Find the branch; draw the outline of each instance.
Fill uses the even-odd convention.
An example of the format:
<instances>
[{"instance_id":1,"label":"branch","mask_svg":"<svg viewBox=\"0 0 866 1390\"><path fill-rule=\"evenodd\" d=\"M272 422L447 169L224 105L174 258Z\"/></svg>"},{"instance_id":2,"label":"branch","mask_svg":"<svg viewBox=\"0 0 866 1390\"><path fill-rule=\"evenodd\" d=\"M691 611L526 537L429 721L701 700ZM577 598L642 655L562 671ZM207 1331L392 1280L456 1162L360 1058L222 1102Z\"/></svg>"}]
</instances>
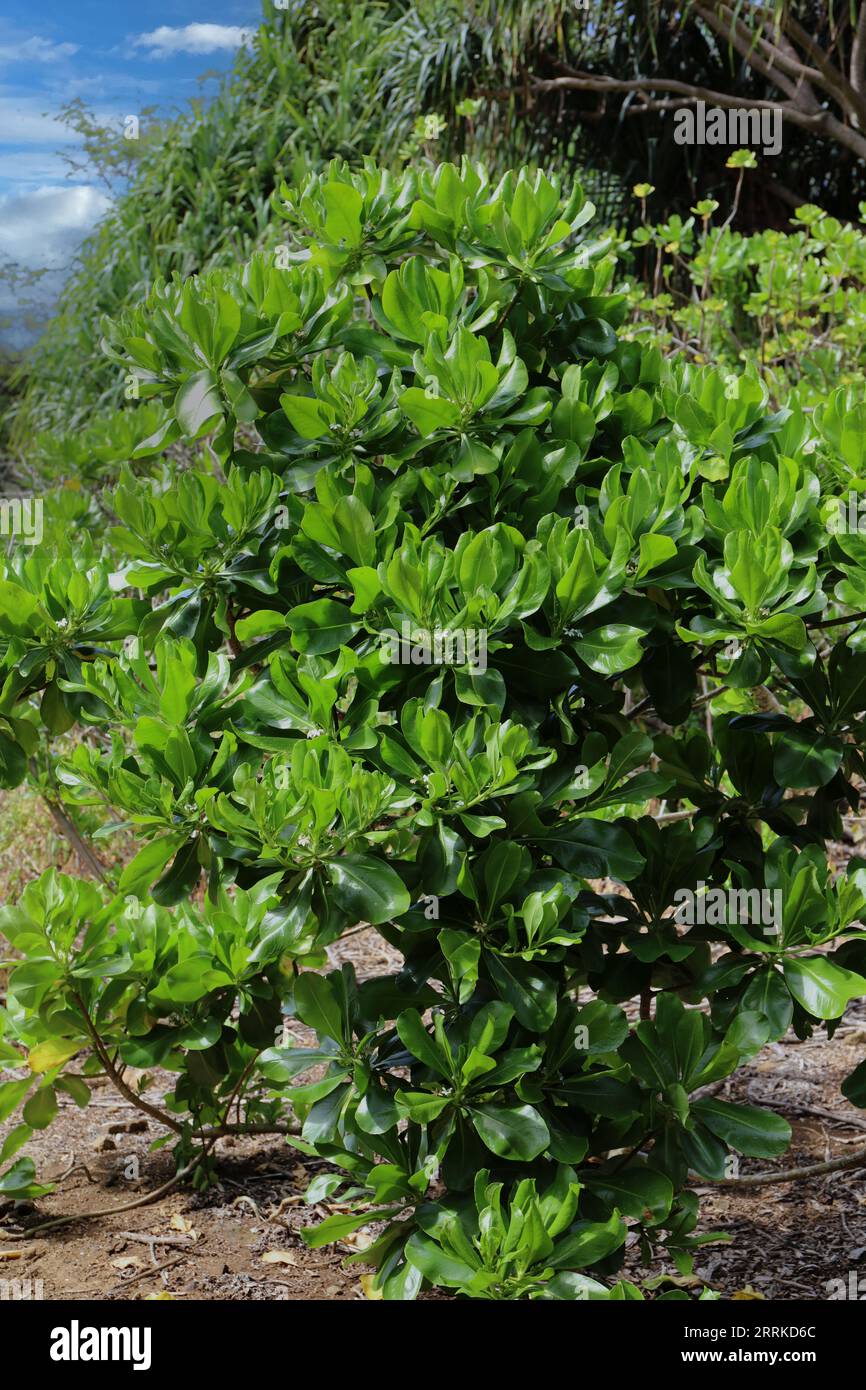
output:
<instances>
[{"instance_id":1,"label":"branch","mask_svg":"<svg viewBox=\"0 0 866 1390\"><path fill-rule=\"evenodd\" d=\"M866 104L857 90L850 84L841 70L834 67L826 53L821 47L790 13L786 10L784 23L789 37L811 56L824 78L822 85L829 92L833 93L841 106L861 118L866 118Z\"/></svg>"},{"instance_id":2,"label":"branch","mask_svg":"<svg viewBox=\"0 0 866 1390\"><path fill-rule=\"evenodd\" d=\"M795 70L793 74L801 78L820 78L820 73L816 70L806 68L794 59L788 58L779 49L757 34L753 35L739 18L734 16L727 7L722 7L725 15L730 17L728 24L718 12L698 3L695 7L697 15L720 37L727 38L748 64L785 92L794 101L802 105L798 98L798 89L785 75L773 70L773 62ZM758 57L755 48L757 42L767 54L767 60ZM818 104L810 92L813 107Z\"/></svg>"},{"instance_id":3,"label":"branch","mask_svg":"<svg viewBox=\"0 0 866 1390\"><path fill-rule=\"evenodd\" d=\"M862 96L864 95L864 78L866 78L866 5L861 1L861 5L851 52L849 74L849 79L852 89Z\"/></svg>"},{"instance_id":4,"label":"branch","mask_svg":"<svg viewBox=\"0 0 866 1390\"><path fill-rule=\"evenodd\" d=\"M111 886L107 871L73 822L60 802L43 792L43 799L58 829L75 851L83 867L89 869L91 874L107 886Z\"/></svg>"},{"instance_id":5,"label":"branch","mask_svg":"<svg viewBox=\"0 0 866 1390\"><path fill-rule=\"evenodd\" d=\"M845 616L837 617L832 619L822 620L817 619L808 621L806 626L810 628L819 628L823 629L840 625L859 622L866 619L866 611L862 611Z\"/></svg>"},{"instance_id":6,"label":"branch","mask_svg":"<svg viewBox=\"0 0 866 1390\"><path fill-rule=\"evenodd\" d=\"M746 105L750 110L780 112L784 120L812 134L829 138L849 149L860 158L866 160L866 138L822 107L811 113L792 103L752 99L745 101L741 98L677 80L655 77L632 79L620 79L589 74L545 79L536 78L530 82L529 89L534 92L551 92L569 90L619 94L665 92L685 97L694 102L701 100L724 109L743 109Z\"/></svg>"},{"instance_id":7,"label":"branch","mask_svg":"<svg viewBox=\"0 0 866 1390\"><path fill-rule=\"evenodd\" d=\"M166 1195L190 1175L200 1160L198 1154L188 1164L177 1172L172 1178L150 1193L115 1206L58 1217L39 1224L20 1234L3 1231L3 1241L29 1240L41 1233L81 1221L99 1218L125 1212L151 1204Z\"/></svg>"},{"instance_id":8,"label":"branch","mask_svg":"<svg viewBox=\"0 0 866 1390\"><path fill-rule=\"evenodd\" d=\"M696 1186L709 1186L727 1189L746 1189L776 1183L805 1180L825 1174L866 1166L866 1147L846 1157L811 1165L807 1165L774 1172L762 1172L733 1179L713 1180L707 1179L691 1185Z\"/></svg>"},{"instance_id":9,"label":"branch","mask_svg":"<svg viewBox=\"0 0 866 1390\"><path fill-rule=\"evenodd\" d=\"M144 1100L131 1089L113 1062L91 1018L84 1002L79 994L74 994L73 997L83 1017L84 1023L103 1068L117 1090L136 1108L144 1112L161 1124L179 1134L184 1133L184 1126L171 1116Z\"/></svg>"},{"instance_id":10,"label":"branch","mask_svg":"<svg viewBox=\"0 0 866 1390\"><path fill-rule=\"evenodd\" d=\"M532 80L530 86L533 91L553 91L567 89L618 93L664 91L683 96L693 102L699 99L720 107L738 109L746 104L743 99L677 80L655 77L631 79L621 79L585 73L580 73L573 76ZM752 109L773 111L781 109L784 113L793 110L788 104L761 100L751 100L747 103ZM794 112L805 119L802 112Z\"/></svg>"}]
</instances>

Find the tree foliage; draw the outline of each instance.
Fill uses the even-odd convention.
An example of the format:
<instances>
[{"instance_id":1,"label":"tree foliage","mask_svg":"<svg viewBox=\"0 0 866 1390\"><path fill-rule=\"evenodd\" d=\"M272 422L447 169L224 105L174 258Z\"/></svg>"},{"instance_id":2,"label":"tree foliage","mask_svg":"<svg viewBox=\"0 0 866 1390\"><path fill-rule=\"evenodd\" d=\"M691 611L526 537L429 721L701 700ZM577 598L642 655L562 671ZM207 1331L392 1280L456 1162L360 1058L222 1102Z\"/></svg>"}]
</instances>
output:
<instances>
[{"instance_id":1,"label":"tree foliage","mask_svg":"<svg viewBox=\"0 0 866 1390\"><path fill-rule=\"evenodd\" d=\"M207 1183L217 1140L226 1133L276 1131L328 1163L307 1194L341 1209L305 1235L316 1246L380 1221L376 1242L361 1253L385 1298L412 1298L428 1283L483 1299L641 1298L640 1289L616 1279L629 1226L688 1273L698 1239L692 1179L722 1180L739 1154L767 1160L784 1152L791 1130L768 1110L719 1098L714 1087L792 1027L804 1038L865 992L864 865L833 874L825 850L859 800L866 686L862 536L837 524L837 483L860 469L845 387L812 413L796 397L774 410L760 375L665 358L654 340L620 336L629 307L583 191L524 169L497 181L469 162L401 173L335 163L275 196L285 240L241 265L157 283L142 303L105 327L108 358L141 388L121 450L137 441L115 488L58 489L47 498L43 544L16 546L0 588L0 763L5 786L37 777L77 819L102 811L141 840L136 857L102 885L46 873L0 919L14 952L0 1045L5 1063L30 1073L0 1086L0 1117L22 1112L3 1148L2 1192L44 1193L24 1146L67 1094L84 1107L100 1070L169 1132L178 1165ZM400 969L359 983L350 965L332 969L327 948L364 923L400 952ZM484 635L484 660L436 655L435 632ZM179 439L197 455L181 473L164 454ZM162 1104L149 1098L154 1068L175 1079ZM308 1030L305 1047L283 1035L286 1017ZM863 1101L858 1068L845 1094Z\"/></svg>"}]
</instances>

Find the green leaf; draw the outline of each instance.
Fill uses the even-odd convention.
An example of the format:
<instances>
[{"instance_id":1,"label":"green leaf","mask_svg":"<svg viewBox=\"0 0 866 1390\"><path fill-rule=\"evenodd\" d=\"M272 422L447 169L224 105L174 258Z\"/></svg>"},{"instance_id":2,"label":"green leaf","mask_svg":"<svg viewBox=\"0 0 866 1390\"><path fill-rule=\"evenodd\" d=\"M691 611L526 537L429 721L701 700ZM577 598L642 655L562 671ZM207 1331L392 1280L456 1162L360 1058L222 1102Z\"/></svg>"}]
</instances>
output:
<instances>
[{"instance_id":1,"label":"green leaf","mask_svg":"<svg viewBox=\"0 0 866 1390\"><path fill-rule=\"evenodd\" d=\"M367 855L351 854L332 859L328 865L328 875L334 890L333 896L339 907L351 918L353 923L362 921L375 925L386 922L408 911L411 901L409 893L396 871L385 862Z\"/></svg>"},{"instance_id":2,"label":"green leaf","mask_svg":"<svg viewBox=\"0 0 866 1390\"><path fill-rule=\"evenodd\" d=\"M477 1271L470 1265L444 1250L433 1240L416 1230L406 1243L405 1251L407 1260L433 1285L443 1285L447 1287L462 1288L472 1284Z\"/></svg>"},{"instance_id":3,"label":"green leaf","mask_svg":"<svg viewBox=\"0 0 866 1390\"><path fill-rule=\"evenodd\" d=\"M325 232L332 242L344 244L347 248L356 248L362 240L361 228L361 215L363 208L363 197L352 185L332 180L324 185L322 195L326 210Z\"/></svg>"},{"instance_id":4,"label":"green leaf","mask_svg":"<svg viewBox=\"0 0 866 1390\"><path fill-rule=\"evenodd\" d=\"M33 1084L32 1076L21 1080L16 1080L0 1083L0 1123L6 1120L21 1103Z\"/></svg>"},{"instance_id":5,"label":"green leaf","mask_svg":"<svg viewBox=\"0 0 866 1390\"><path fill-rule=\"evenodd\" d=\"M420 388L409 388L401 394L399 401L400 408L408 417L422 436L426 438L442 429L454 429L460 418L460 409L458 405L445 398L429 394Z\"/></svg>"},{"instance_id":6,"label":"green leaf","mask_svg":"<svg viewBox=\"0 0 866 1390\"><path fill-rule=\"evenodd\" d=\"M53 1086L43 1086L30 1096L23 1108L22 1114L24 1122L34 1129L43 1129L50 1125L58 1112L58 1102Z\"/></svg>"},{"instance_id":7,"label":"green leaf","mask_svg":"<svg viewBox=\"0 0 866 1390\"><path fill-rule=\"evenodd\" d=\"M186 379L177 393L174 404L175 415L185 435L194 441L209 432L219 424L223 413L223 406L215 374L210 371L202 371Z\"/></svg>"},{"instance_id":8,"label":"green leaf","mask_svg":"<svg viewBox=\"0 0 866 1390\"><path fill-rule=\"evenodd\" d=\"M604 675L617 674L638 664L643 654L639 639L646 635L643 630L622 624L609 624L593 630L574 643L575 650L580 657L591 669Z\"/></svg>"},{"instance_id":9,"label":"green leaf","mask_svg":"<svg viewBox=\"0 0 866 1390\"><path fill-rule=\"evenodd\" d=\"M842 1093L851 1103L859 1108L866 1108L866 1061L859 1064L843 1081L840 1088Z\"/></svg>"},{"instance_id":10,"label":"green leaf","mask_svg":"<svg viewBox=\"0 0 866 1390\"><path fill-rule=\"evenodd\" d=\"M596 1263L624 1245L627 1233L627 1227L618 1212L614 1212L606 1223L579 1221L574 1223L570 1230L556 1245L553 1254L547 1262L553 1269L580 1269Z\"/></svg>"},{"instance_id":11,"label":"green leaf","mask_svg":"<svg viewBox=\"0 0 866 1390\"><path fill-rule=\"evenodd\" d=\"M543 851L550 854L566 870L582 877L591 878L615 877L626 883L636 877L644 867L645 861L626 831L617 825L589 818L569 824L558 830L531 837Z\"/></svg>"},{"instance_id":12,"label":"green leaf","mask_svg":"<svg viewBox=\"0 0 866 1390\"><path fill-rule=\"evenodd\" d=\"M299 395L283 394L280 398L280 403L286 416L297 433L307 440L315 440L328 433L335 414L326 404L314 398Z\"/></svg>"},{"instance_id":13,"label":"green leaf","mask_svg":"<svg viewBox=\"0 0 866 1390\"><path fill-rule=\"evenodd\" d=\"M782 1117L758 1108L714 1099L706 1099L693 1102L692 1112L696 1119L700 1119L706 1127L732 1149L744 1155L767 1158L778 1156L786 1150L791 1138L791 1127Z\"/></svg>"},{"instance_id":14,"label":"green leaf","mask_svg":"<svg viewBox=\"0 0 866 1390\"><path fill-rule=\"evenodd\" d=\"M775 778L781 786L788 788L803 788L826 785L835 775L842 763L844 747L840 739L822 734L818 731L798 725L779 734L775 739L773 767Z\"/></svg>"},{"instance_id":15,"label":"green leaf","mask_svg":"<svg viewBox=\"0 0 866 1390\"><path fill-rule=\"evenodd\" d=\"M821 1019L840 1018L851 999L866 994L866 981L860 975L836 965L825 956L792 957L785 960L783 966L785 981L793 997L809 1014Z\"/></svg>"},{"instance_id":16,"label":"green leaf","mask_svg":"<svg viewBox=\"0 0 866 1390\"><path fill-rule=\"evenodd\" d=\"M36 1045L30 1052L28 1058L28 1063L32 1072L36 1074L40 1074L62 1065L86 1045L82 1040L52 1037Z\"/></svg>"},{"instance_id":17,"label":"green leaf","mask_svg":"<svg viewBox=\"0 0 866 1390\"><path fill-rule=\"evenodd\" d=\"M512 1106L485 1104L473 1106L471 1110L472 1121L479 1136L489 1149L499 1157L516 1160L529 1161L539 1156L547 1147L550 1137L546 1124L539 1113L530 1105Z\"/></svg>"},{"instance_id":18,"label":"green leaf","mask_svg":"<svg viewBox=\"0 0 866 1390\"><path fill-rule=\"evenodd\" d=\"M452 1061L441 1040L428 1032L417 1010L407 1009L399 1015L396 1021L396 1027L398 1035L405 1046L422 1064L441 1076L448 1078L452 1073Z\"/></svg>"},{"instance_id":19,"label":"green leaf","mask_svg":"<svg viewBox=\"0 0 866 1390\"><path fill-rule=\"evenodd\" d=\"M186 836L183 834L160 837L145 844L142 848L124 868L118 883L118 893L143 895L153 881L157 878L185 840Z\"/></svg>"},{"instance_id":20,"label":"green leaf","mask_svg":"<svg viewBox=\"0 0 866 1390\"><path fill-rule=\"evenodd\" d=\"M349 1025L343 1009L333 988L330 980L306 970L296 979L294 987L294 999L297 1012L301 1020L320 1035L329 1037L338 1043L348 1041ZM298 1059L293 1050L286 1059L282 1050L280 1056L281 1063L287 1061L293 1065Z\"/></svg>"},{"instance_id":21,"label":"green leaf","mask_svg":"<svg viewBox=\"0 0 866 1390\"><path fill-rule=\"evenodd\" d=\"M594 1175L591 1171L586 1174L585 1187L605 1202L614 1206L629 1216L651 1224L663 1221L669 1214L674 1200L674 1189L670 1179L663 1174L648 1167L629 1164L625 1169Z\"/></svg>"},{"instance_id":22,"label":"green leaf","mask_svg":"<svg viewBox=\"0 0 866 1390\"><path fill-rule=\"evenodd\" d=\"M616 333L604 319L584 318L572 330L574 345L587 357L607 357L615 350L617 343Z\"/></svg>"},{"instance_id":23,"label":"green leaf","mask_svg":"<svg viewBox=\"0 0 866 1390\"><path fill-rule=\"evenodd\" d=\"M500 956L489 950L484 957L492 979L499 993L511 1006L520 1022L534 1032L541 1033L550 1028L556 1015L557 1005L556 985L554 979L527 962Z\"/></svg>"},{"instance_id":24,"label":"green leaf","mask_svg":"<svg viewBox=\"0 0 866 1390\"><path fill-rule=\"evenodd\" d=\"M292 608L284 619L291 630L294 645L298 651L312 655L318 655L331 652L346 644L357 631L359 625L354 619L349 609L341 604L329 599L320 599Z\"/></svg>"}]
</instances>

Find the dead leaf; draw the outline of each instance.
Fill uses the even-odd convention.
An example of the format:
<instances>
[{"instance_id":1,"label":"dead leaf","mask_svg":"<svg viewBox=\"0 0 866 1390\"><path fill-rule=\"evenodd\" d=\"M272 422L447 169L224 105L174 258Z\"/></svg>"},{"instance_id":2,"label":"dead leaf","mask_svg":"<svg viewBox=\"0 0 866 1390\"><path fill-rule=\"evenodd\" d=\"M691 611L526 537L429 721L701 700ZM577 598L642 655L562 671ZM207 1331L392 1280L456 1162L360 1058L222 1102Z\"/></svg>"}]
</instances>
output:
<instances>
[{"instance_id":1,"label":"dead leaf","mask_svg":"<svg viewBox=\"0 0 866 1390\"><path fill-rule=\"evenodd\" d=\"M261 1262L268 1264L278 1264L296 1266L297 1262L296 1256L292 1252L283 1250L270 1250L261 1255Z\"/></svg>"},{"instance_id":2,"label":"dead leaf","mask_svg":"<svg viewBox=\"0 0 866 1390\"><path fill-rule=\"evenodd\" d=\"M744 1288L735 1292L731 1295L733 1301L760 1300L765 1301L765 1295L754 1289L750 1285Z\"/></svg>"},{"instance_id":3,"label":"dead leaf","mask_svg":"<svg viewBox=\"0 0 866 1390\"><path fill-rule=\"evenodd\" d=\"M373 1234L366 1228L361 1228L353 1232L346 1233L341 1239L340 1243L344 1246L357 1252L368 1249L374 1242L375 1238Z\"/></svg>"},{"instance_id":4,"label":"dead leaf","mask_svg":"<svg viewBox=\"0 0 866 1390\"><path fill-rule=\"evenodd\" d=\"M191 1221L179 1213L172 1214L169 1225L172 1230L185 1233L193 1233L193 1226Z\"/></svg>"},{"instance_id":5,"label":"dead leaf","mask_svg":"<svg viewBox=\"0 0 866 1390\"><path fill-rule=\"evenodd\" d=\"M111 1261L111 1266L118 1269L137 1268L141 1268L141 1262L137 1257L126 1256Z\"/></svg>"}]
</instances>

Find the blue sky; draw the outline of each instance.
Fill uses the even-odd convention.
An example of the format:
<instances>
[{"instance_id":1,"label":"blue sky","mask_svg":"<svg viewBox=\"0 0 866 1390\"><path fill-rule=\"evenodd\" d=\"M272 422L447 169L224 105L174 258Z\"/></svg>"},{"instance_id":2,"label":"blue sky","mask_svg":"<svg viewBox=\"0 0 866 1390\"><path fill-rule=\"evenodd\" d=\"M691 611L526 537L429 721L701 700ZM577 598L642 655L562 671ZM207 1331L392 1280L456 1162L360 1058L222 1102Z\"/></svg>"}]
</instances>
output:
<instances>
[{"instance_id":1,"label":"blue sky","mask_svg":"<svg viewBox=\"0 0 866 1390\"><path fill-rule=\"evenodd\" d=\"M11 260L24 267L51 267L50 288L56 288L84 236L109 206L110 193L86 172L70 173L62 154L75 154L75 138L55 117L65 103L77 97L102 120L116 122L151 105L165 112L184 107L189 99L214 90L215 80L199 81L204 73L224 72L261 15L260 0L165 0L142 4L114 0L5 0L0 26L0 261ZM0 284L0 312L5 318L13 304L9 291Z\"/></svg>"}]
</instances>

